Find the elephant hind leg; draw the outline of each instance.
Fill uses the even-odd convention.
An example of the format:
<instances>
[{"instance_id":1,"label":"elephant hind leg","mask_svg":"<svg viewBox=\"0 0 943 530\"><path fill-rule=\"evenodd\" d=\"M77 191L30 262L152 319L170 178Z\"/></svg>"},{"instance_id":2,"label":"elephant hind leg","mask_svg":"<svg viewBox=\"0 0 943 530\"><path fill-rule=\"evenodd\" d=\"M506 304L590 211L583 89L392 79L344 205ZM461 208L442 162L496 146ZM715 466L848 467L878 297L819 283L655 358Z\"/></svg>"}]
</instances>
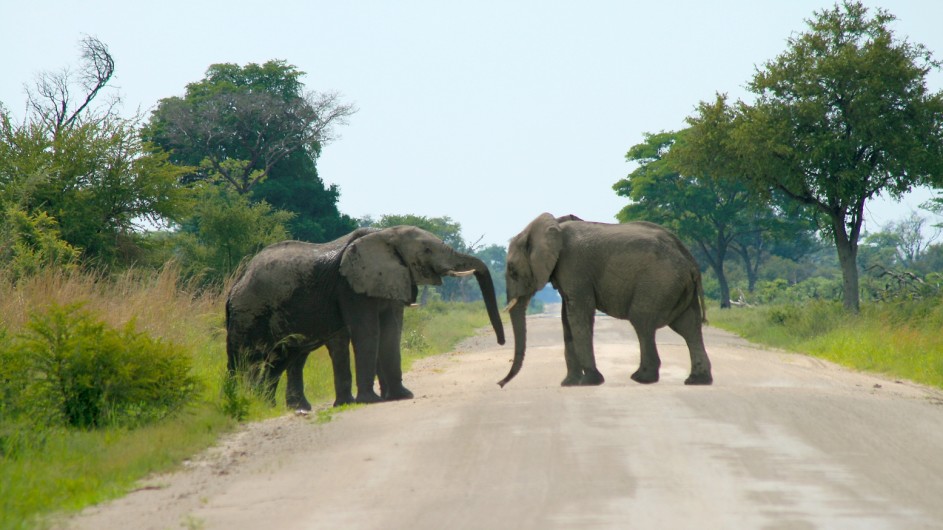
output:
<instances>
[{"instance_id":1,"label":"elephant hind leg","mask_svg":"<svg viewBox=\"0 0 943 530\"><path fill-rule=\"evenodd\" d=\"M693 304L668 326L682 336L685 340L689 350L691 365L691 373L685 381L685 385L711 385L713 381L710 361L704 345L702 329L702 315L698 305Z\"/></svg>"},{"instance_id":2,"label":"elephant hind leg","mask_svg":"<svg viewBox=\"0 0 943 530\"><path fill-rule=\"evenodd\" d=\"M639 341L640 349L640 365L637 371L631 375L631 379L639 383L645 384L649 384L658 382L660 377L659 373L661 361L657 349L655 341L656 329L654 326L638 324L633 324Z\"/></svg>"},{"instance_id":3,"label":"elephant hind leg","mask_svg":"<svg viewBox=\"0 0 943 530\"><path fill-rule=\"evenodd\" d=\"M294 410L302 410L309 411L313 408L306 398L304 392L303 369L310 352L305 348L298 348L286 352L288 357L287 368L286 395L285 395L287 407Z\"/></svg>"}]
</instances>

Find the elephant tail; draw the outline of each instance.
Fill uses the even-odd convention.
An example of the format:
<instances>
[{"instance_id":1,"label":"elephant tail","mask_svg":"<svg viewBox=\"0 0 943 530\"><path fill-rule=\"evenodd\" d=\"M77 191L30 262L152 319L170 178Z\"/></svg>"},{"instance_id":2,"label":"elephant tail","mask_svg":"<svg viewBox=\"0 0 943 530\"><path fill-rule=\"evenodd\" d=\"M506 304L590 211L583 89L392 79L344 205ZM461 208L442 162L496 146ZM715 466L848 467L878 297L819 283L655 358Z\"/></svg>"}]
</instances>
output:
<instances>
[{"instance_id":1,"label":"elephant tail","mask_svg":"<svg viewBox=\"0 0 943 530\"><path fill-rule=\"evenodd\" d=\"M701 275L699 271L695 269L694 274L694 279L696 286L697 294L700 307L701 316L702 322L704 325L708 324L708 320L706 314L706 307Z\"/></svg>"}]
</instances>

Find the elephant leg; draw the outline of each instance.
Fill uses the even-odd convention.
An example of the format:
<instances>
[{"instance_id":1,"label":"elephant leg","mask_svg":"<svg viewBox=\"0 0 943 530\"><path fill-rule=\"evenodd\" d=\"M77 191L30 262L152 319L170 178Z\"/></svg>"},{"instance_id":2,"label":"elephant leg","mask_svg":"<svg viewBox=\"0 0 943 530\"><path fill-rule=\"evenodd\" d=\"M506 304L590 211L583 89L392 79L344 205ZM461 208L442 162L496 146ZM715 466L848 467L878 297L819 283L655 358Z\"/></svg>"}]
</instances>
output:
<instances>
[{"instance_id":1,"label":"elephant leg","mask_svg":"<svg viewBox=\"0 0 943 530\"><path fill-rule=\"evenodd\" d=\"M564 325L565 330L568 328L572 337L573 352L572 356L578 363L582 373L578 384L583 386L598 385L604 383L604 377L597 369L595 360L593 342L593 333L595 314L595 306L591 304L575 304L569 299L565 297L564 303L567 308L568 325Z\"/></svg>"},{"instance_id":2,"label":"elephant leg","mask_svg":"<svg viewBox=\"0 0 943 530\"><path fill-rule=\"evenodd\" d=\"M713 382L711 370L711 364L704 345L702 329L702 322L699 308L692 305L668 326L682 336L685 340L690 353L691 373L684 383L688 385L709 385Z\"/></svg>"},{"instance_id":3,"label":"elephant leg","mask_svg":"<svg viewBox=\"0 0 943 530\"><path fill-rule=\"evenodd\" d=\"M309 411L313 408L306 398L304 392L303 369L310 352L303 348L293 348L286 352L288 356L287 368L286 395L285 395L287 407L296 410L302 410Z\"/></svg>"},{"instance_id":4,"label":"elephant leg","mask_svg":"<svg viewBox=\"0 0 943 530\"><path fill-rule=\"evenodd\" d=\"M393 301L380 312L380 339L378 355L378 372L382 397L386 400L412 399L414 395L402 383L401 349L404 303Z\"/></svg>"},{"instance_id":5,"label":"elephant leg","mask_svg":"<svg viewBox=\"0 0 943 530\"><path fill-rule=\"evenodd\" d=\"M566 378L561 382L561 386L574 386L579 384L583 374L583 370L576 356L573 340L573 336L568 317L567 306L564 302L561 312L561 318L563 329L565 351L564 352L567 370Z\"/></svg>"},{"instance_id":6,"label":"elephant leg","mask_svg":"<svg viewBox=\"0 0 943 530\"><path fill-rule=\"evenodd\" d=\"M383 400L374 390L374 381L376 377L380 327L378 314L375 302L361 301L345 318L353 347L356 366L357 396L356 403L375 403Z\"/></svg>"},{"instance_id":7,"label":"elephant leg","mask_svg":"<svg viewBox=\"0 0 943 530\"><path fill-rule=\"evenodd\" d=\"M352 375L350 363L350 352L349 348L350 338L346 329L345 329L329 339L326 343L332 362L335 393L335 400L333 406L337 407L343 405L355 402L352 392Z\"/></svg>"},{"instance_id":8,"label":"elephant leg","mask_svg":"<svg viewBox=\"0 0 943 530\"><path fill-rule=\"evenodd\" d=\"M657 382L659 380L660 358L657 351L655 340L656 330L655 326L644 324L633 324L639 341L640 349L640 365L637 371L630 378L639 383L648 384Z\"/></svg>"}]
</instances>

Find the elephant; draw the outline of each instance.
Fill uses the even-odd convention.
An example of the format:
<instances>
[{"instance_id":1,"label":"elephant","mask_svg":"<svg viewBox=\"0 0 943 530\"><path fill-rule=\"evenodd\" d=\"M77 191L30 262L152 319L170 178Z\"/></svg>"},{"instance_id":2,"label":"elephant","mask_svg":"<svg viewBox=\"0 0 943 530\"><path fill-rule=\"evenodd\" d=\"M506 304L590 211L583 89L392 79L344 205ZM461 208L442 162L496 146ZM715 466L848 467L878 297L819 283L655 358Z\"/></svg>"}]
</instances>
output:
<instances>
[{"instance_id":1,"label":"elephant","mask_svg":"<svg viewBox=\"0 0 943 530\"><path fill-rule=\"evenodd\" d=\"M550 213L542 213L510 241L507 257L506 278L508 307L514 335L514 357L510 371L499 384L502 388L521 370L526 346L526 311L531 297L549 281L562 297L562 319L567 374L561 384L565 386L603 384L604 378L597 368L593 348L593 329L596 310L630 322L636 331L640 346L640 367L630 378L639 383L656 383L659 379L660 358L655 343L656 330L667 325L685 339L690 354L691 372L684 383L690 385L710 385L713 381L710 361L703 342L702 325L706 320L702 282L698 264L689 251L675 235L659 225L647 222L633 222L622 224L587 222L573 215L555 218Z\"/></svg>"},{"instance_id":2,"label":"elephant","mask_svg":"<svg viewBox=\"0 0 943 530\"><path fill-rule=\"evenodd\" d=\"M498 344L504 344L504 333L490 272L480 259L457 252L428 231L411 226L398 226L382 229L360 228L336 240L321 244L289 240L267 246L250 260L232 286L226 302L227 368L230 376L242 371L273 402L280 374L287 371L286 404L293 409L310 410L311 406L304 394L303 367L310 352L325 344L332 358L336 406L354 402L364 403L413 398L413 394L403 385L400 351L404 307L415 302L419 285L440 285L444 275L461 276L475 274ZM357 371L357 398L353 398L349 347L352 341ZM379 377L381 395L374 392L374 378Z\"/></svg>"}]
</instances>

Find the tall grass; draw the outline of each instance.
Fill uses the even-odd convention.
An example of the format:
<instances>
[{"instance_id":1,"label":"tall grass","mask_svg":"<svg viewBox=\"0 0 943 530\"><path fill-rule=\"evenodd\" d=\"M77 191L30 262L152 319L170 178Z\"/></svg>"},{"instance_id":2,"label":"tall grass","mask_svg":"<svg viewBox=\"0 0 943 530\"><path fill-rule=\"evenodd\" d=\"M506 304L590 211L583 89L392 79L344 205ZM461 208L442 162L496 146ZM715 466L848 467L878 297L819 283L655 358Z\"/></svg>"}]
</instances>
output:
<instances>
[{"instance_id":1,"label":"tall grass","mask_svg":"<svg viewBox=\"0 0 943 530\"><path fill-rule=\"evenodd\" d=\"M734 332L753 342L816 356L851 368L909 380L943 389L943 335L939 332L943 324L943 305L936 299L928 300L863 305L859 315L846 313L839 303L823 302L811 302L801 305L784 305L711 311L710 317L711 324Z\"/></svg>"},{"instance_id":2,"label":"tall grass","mask_svg":"<svg viewBox=\"0 0 943 530\"><path fill-rule=\"evenodd\" d=\"M134 429L120 426L85 430L60 427L30 428L5 419L0 409L0 440L15 451L0 451L0 529L43 528L46 515L59 510L71 511L127 493L145 475L170 468L215 442L219 436L239 425L226 410L223 395L226 362L223 302L225 289L204 289L181 282L178 270L171 265L158 272L137 270L110 277L90 273L51 271L13 284L0 278L0 348L11 337L23 332L32 315L52 306L66 306L76 303L111 327L120 329L133 320L135 329L157 339L172 342L192 356L192 371L203 391L180 413L157 423ZM438 304L406 310L404 330L404 370L413 359L449 350L458 341L489 322L481 304ZM311 353L305 369L306 393L311 403L328 405L334 399L331 362L324 348ZM246 419L259 419L284 413L284 380L279 386L277 407L272 408L259 399L248 400Z\"/></svg>"}]
</instances>

